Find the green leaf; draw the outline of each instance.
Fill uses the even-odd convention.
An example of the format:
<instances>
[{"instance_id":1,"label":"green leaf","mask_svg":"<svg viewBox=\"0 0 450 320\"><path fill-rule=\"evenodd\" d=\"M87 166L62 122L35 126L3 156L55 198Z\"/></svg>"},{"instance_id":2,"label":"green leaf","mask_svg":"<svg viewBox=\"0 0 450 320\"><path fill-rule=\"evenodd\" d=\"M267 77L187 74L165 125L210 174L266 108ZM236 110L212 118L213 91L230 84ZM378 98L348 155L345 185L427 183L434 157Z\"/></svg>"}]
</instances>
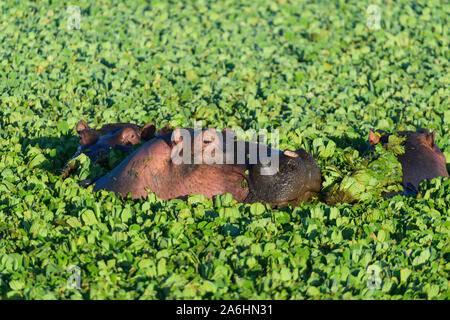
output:
<instances>
[{"instance_id":1,"label":"green leaf","mask_svg":"<svg viewBox=\"0 0 450 320\"><path fill-rule=\"evenodd\" d=\"M94 225L98 223L97 219L96 218L95 214L92 210L88 209L81 214L81 217L83 221L86 225ZM68 223L70 224L69 221Z\"/></svg>"},{"instance_id":2,"label":"green leaf","mask_svg":"<svg viewBox=\"0 0 450 320\"><path fill-rule=\"evenodd\" d=\"M30 168L34 168L38 166L43 163L46 159L46 157L41 153L34 155L30 162L28 164Z\"/></svg>"},{"instance_id":3,"label":"green leaf","mask_svg":"<svg viewBox=\"0 0 450 320\"><path fill-rule=\"evenodd\" d=\"M11 280L9 283L9 287L10 285L11 289L16 290L22 290L24 288L25 284L23 281L19 280Z\"/></svg>"},{"instance_id":4,"label":"green leaf","mask_svg":"<svg viewBox=\"0 0 450 320\"><path fill-rule=\"evenodd\" d=\"M265 211L266 210L264 205L260 203L254 203L250 205L250 211L251 215L258 216L264 213Z\"/></svg>"},{"instance_id":5,"label":"green leaf","mask_svg":"<svg viewBox=\"0 0 450 320\"><path fill-rule=\"evenodd\" d=\"M402 283L406 282L412 272L412 271L407 268L404 268L400 270L400 280Z\"/></svg>"},{"instance_id":6,"label":"green leaf","mask_svg":"<svg viewBox=\"0 0 450 320\"><path fill-rule=\"evenodd\" d=\"M77 228L82 226L79 220L75 217L70 217L65 220L68 225L74 228Z\"/></svg>"}]
</instances>

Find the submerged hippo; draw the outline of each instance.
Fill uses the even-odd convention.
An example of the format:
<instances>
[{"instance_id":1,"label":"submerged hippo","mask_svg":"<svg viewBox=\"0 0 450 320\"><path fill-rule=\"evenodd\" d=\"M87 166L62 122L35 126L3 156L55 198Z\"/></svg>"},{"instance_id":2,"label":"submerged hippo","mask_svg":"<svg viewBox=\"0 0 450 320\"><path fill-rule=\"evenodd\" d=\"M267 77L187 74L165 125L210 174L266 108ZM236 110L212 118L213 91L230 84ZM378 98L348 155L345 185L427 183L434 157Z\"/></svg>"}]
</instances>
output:
<instances>
[{"instance_id":1,"label":"submerged hippo","mask_svg":"<svg viewBox=\"0 0 450 320\"><path fill-rule=\"evenodd\" d=\"M268 166L261 163L249 165L249 174L247 178L250 187L249 192L245 202L249 203L256 202L265 202L278 207L289 204L296 205L303 201L306 201L317 194L321 189L321 173L313 157L303 149L299 149L295 151L287 150L283 152L279 151L279 169L273 174L264 174L260 173Z\"/></svg>"},{"instance_id":2,"label":"submerged hippo","mask_svg":"<svg viewBox=\"0 0 450 320\"><path fill-rule=\"evenodd\" d=\"M76 126L76 130L80 138L80 144L74 156L65 165L61 175L65 179L75 168L76 163L73 160L82 153L89 157L92 163L101 162L105 160L107 155L111 149L119 150L125 153L129 153L134 145L150 140L155 136L155 127L152 123L148 123L141 127L135 124L129 123L121 123L107 124L98 129L91 129L84 120L80 120Z\"/></svg>"},{"instance_id":3,"label":"submerged hippo","mask_svg":"<svg viewBox=\"0 0 450 320\"><path fill-rule=\"evenodd\" d=\"M131 151L132 146L149 140L155 136L155 126L149 122L142 127L131 123L121 123L107 124L98 129L91 129L84 120L80 120L76 126L76 130L80 138L80 146L77 152L86 154L92 161L96 161L97 157L102 153L107 153L110 148L117 149L123 151Z\"/></svg>"},{"instance_id":4,"label":"submerged hippo","mask_svg":"<svg viewBox=\"0 0 450 320\"><path fill-rule=\"evenodd\" d=\"M116 192L124 196L130 193L133 198L145 197L148 193L155 192L157 196L165 200L176 198L184 198L191 194L202 194L208 198L230 192L238 202L261 202L276 206L299 203L308 199L319 192L321 187L321 178L320 171L312 156L302 149L282 152L257 143L236 140L230 130L219 132L213 129L198 131L180 128L157 137L147 142L124 160L108 174L95 181L94 192L102 189Z\"/></svg>"},{"instance_id":5,"label":"submerged hippo","mask_svg":"<svg viewBox=\"0 0 450 320\"><path fill-rule=\"evenodd\" d=\"M431 132L426 129L420 129L416 131L401 131L395 134L406 138L405 145L405 153L397 157L402 166L402 185L406 188L414 190L418 190L420 183L426 179L430 180L436 177L449 177L446 167L446 160L444 155L435 143L435 132ZM390 133L379 130L375 130L381 135L379 136L371 130L369 134L369 143L373 146L378 143L387 144Z\"/></svg>"}]
</instances>

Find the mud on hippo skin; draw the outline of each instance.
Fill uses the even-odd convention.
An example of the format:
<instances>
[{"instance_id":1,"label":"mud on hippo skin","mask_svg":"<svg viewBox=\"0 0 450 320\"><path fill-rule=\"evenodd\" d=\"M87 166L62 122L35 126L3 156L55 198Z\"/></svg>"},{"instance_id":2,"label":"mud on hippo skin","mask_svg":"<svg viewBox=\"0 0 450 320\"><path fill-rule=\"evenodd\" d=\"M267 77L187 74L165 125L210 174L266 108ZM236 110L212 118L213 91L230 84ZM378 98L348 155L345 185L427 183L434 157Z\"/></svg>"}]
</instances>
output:
<instances>
[{"instance_id":1,"label":"mud on hippo skin","mask_svg":"<svg viewBox=\"0 0 450 320\"><path fill-rule=\"evenodd\" d=\"M184 198L191 194L204 194L208 199L220 194L231 193L238 202L264 202L275 206L307 200L310 196L320 191L320 172L313 158L303 150L281 152L263 145L258 145L269 154L278 154L280 158L278 171L271 175L264 174L269 164L264 164L258 159L253 165L247 156L253 145L249 142L239 141L233 138L229 139L229 130L220 133L212 128L197 133L192 129L177 129L145 143L142 147L130 155L109 173L96 181L94 187L94 192L102 189L116 192L124 196L131 193L132 198L144 197L151 192L155 192L161 199ZM239 154L238 150L244 150L245 155Z\"/></svg>"},{"instance_id":2,"label":"mud on hippo skin","mask_svg":"<svg viewBox=\"0 0 450 320\"><path fill-rule=\"evenodd\" d=\"M397 136L406 137L405 146L405 153L397 157L402 166L402 184L404 188L417 191L421 182L427 179L430 180L437 177L449 177L446 167L446 160L444 155L435 143L435 131L431 132L427 129L422 128L415 131L401 131L396 133ZM385 144L388 142L388 138L391 133L387 133L381 130L376 130L377 134L371 130L369 133L369 143L373 146L378 143Z\"/></svg>"}]
</instances>

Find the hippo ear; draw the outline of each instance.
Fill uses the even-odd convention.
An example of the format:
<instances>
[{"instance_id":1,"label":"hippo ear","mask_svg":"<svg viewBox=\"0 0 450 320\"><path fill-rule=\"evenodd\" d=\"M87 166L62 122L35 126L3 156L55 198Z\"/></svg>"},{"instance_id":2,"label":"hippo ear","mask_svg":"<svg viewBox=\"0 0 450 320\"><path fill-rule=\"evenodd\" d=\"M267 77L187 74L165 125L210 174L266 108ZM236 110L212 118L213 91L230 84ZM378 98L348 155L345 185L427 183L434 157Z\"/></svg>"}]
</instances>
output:
<instances>
[{"instance_id":1,"label":"hippo ear","mask_svg":"<svg viewBox=\"0 0 450 320\"><path fill-rule=\"evenodd\" d=\"M380 136L377 135L374 131L370 130L369 135L369 142L371 146L375 146L376 144L380 142Z\"/></svg>"},{"instance_id":2,"label":"hippo ear","mask_svg":"<svg viewBox=\"0 0 450 320\"><path fill-rule=\"evenodd\" d=\"M200 135L201 139L202 153L203 163L208 164L223 164L223 133L212 128L202 131ZM194 148L196 147L194 144Z\"/></svg>"},{"instance_id":3,"label":"hippo ear","mask_svg":"<svg viewBox=\"0 0 450 320\"><path fill-rule=\"evenodd\" d=\"M201 146L201 150L204 150L204 148L212 143L216 140L216 133L217 133L215 129L204 129L206 130L198 131L194 131L194 144L195 148L200 148Z\"/></svg>"},{"instance_id":4,"label":"hippo ear","mask_svg":"<svg viewBox=\"0 0 450 320\"><path fill-rule=\"evenodd\" d=\"M91 145L97 142L99 138L99 134L94 130L90 129L86 130L86 129L79 132L80 141L80 145L85 146Z\"/></svg>"},{"instance_id":5,"label":"hippo ear","mask_svg":"<svg viewBox=\"0 0 450 320\"><path fill-rule=\"evenodd\" d=\"M213 128L212 129L208 129L203 131L199 136L201 136L203 146L210 145L210 144L219 142L221 137L222 137L222 133L217 131Z\"/></svg>"},{"instance_id":6,"label":"hippo ear","mask_svg":"<svg viewBox=\"0 0 450 320\"><path fill-rule=\"evenodd\" d=\"M421 128L417 130L417 132L422 134L425 135L425 138L427 142L431 147L432 149L435 145L435 130L432 132L425 128Z\"/></svg>"},{"instance_id":7,"label":"hippo ear","mask_svg":"<svg viewBox=\"0 0 450 320\"><path fill-rule=\"evenodd\" d=\"M173 164L179 165L183 163L188 164L192 163L191 155L192 157L192 130L184 128L177 128L172 131L171 138L172 143L171 146L171 160Z\"/></svg>"},{"instance_id":8,"label":"hippo ear","mask_svg":"<svg viewBox=\"0 0 450 320\"><path fill-rule=\"evenodd\" d=\"M156 128L155 127L151 122L149 122L145 124L140 130L141 139L147 141L154 137L155 135Z\"/></svg>"},{"instance_id":9,"label":"hippo ear","mask_svg":"<svg viewBox=\"0 0 450 320\"><path fill-rule=\"evenodd\" d=\"M428 135L427 138L432 148L435 146L435 136L436 132L434 129L433 132Z\"/></svg>"},{"instance_id":10,"label":"hippo ear","mask_svg":"<svg viewBox=\"0 0 450 320\"><path fill-rule=\"evenodd\" d=\"M99 137L99 135L95 130L91 129L88 125L84 120L80 120L77 124L76 126L76 130L79 135L80 139L80 145L85 146L91 145L97 142Z\"/></svg>"},{"instance_id":11,"label":"hippo ear","mask_svg":"<svg viewBox=\"0 0 450 320\"><path fill-rule=\"evenodd\" d=\"M175 146L176 145L180 143L185 139L191 139L191 133L189 130L182 128L177 128L172 132L171 139Z\"/></svg>"},{"instance_id":12,"label":"hippo ear","mask_svg":"<svg viewBox=\"0 0 450 320\"><path fill-rule=\"evenodd\" d=\"M86 129L90 129L90 128L87 123L83 120L81 120L77 123L76 128L77 133L79 133L84 130Z\"/></svg>"}]
</instances>

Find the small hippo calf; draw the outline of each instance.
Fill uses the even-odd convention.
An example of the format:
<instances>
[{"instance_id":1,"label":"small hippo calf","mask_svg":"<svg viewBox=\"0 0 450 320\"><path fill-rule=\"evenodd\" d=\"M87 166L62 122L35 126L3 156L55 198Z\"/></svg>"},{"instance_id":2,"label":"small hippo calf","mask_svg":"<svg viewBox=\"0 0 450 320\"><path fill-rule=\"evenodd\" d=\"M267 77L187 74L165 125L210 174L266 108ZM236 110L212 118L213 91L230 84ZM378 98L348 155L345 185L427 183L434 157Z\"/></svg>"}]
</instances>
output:
<instances>
[{"instance_id":1,"label":"small hippo calf","mask_svg":"<svg viewBox=\"0 0 450 320\"><path fill-rule=\"evenodd\" d=\"M84 120L80 120L76 126L76 130L80 138L80 144L74 156L66 163L62 172L61 177L65 178L71 174L71 172L75 170L74 166L76 165L73 160L82 153L89 157L92 163L101 162L105 160L111 149L121 150L124 153L129 153L134 145L150 140L155 136L155 126L149 122L142 127L131 123L121 123L107 124L98 129L91 129Z\"/></svg>"},{"instance_id":2,"label":"small hippo calf","mask_svg":"<svg viewBox=\"0 0 450 320\"><path fill-rule=\"evenodd\" d=\"M416 131L401 131L395 134L406 138L405 145L405 153L397 157L402 166L402 170L403 176L402 181L402 185L406 188L414 190L418 190L420 183L426 179L430 180L436 177L449 177L446 167L446 160L444 155L435 143L435 132L431 132L426 129L420 129ZM380 130L376 130L380 136L371 130L369 134L369 143L373 146L379 143L386 144L390 134Z\"/></svg>"},{"instance_id":3,"label":"small hippo calf","mask_svg":"<svg viewBox=\"0 0 450 320\"><path fill-rule=\"evenodd\" d=\"M107 124L98 129L91 129L84 120L80 120L76 126L76 130L80 138L80 147L78 148L77 155L80 153L84 153L94 162L101 153L107 153L110 148L117 149L126 152L131 151L132 146L149 140L155 136L155 126L149 122L142 127L131 123L121 123Z\"/></svg>"},{"instance_id":4,"label":"small hippo calf","mask_svg":"<svg viewBox=\"0 0 450 320\"><path fill-rule=\"evenodd\" d=\"M95 181L94 192L102 189L116 192L124 196L130 193L133 199L144 197L153 191L162 199L184 198L191 194L202 194L208 198L230 192L237 201L250 203L255 202L269 203L274 206L282 206L290 203L294 205L307 200L320 191L321 185L320 170L312 157L304 150L282 152L253 142L237 141L234 137L230 138L230 130L219 132L213 129L204 130L197 132L192 129L178 129L157 137L147 142L124 160L108 174ZM264 153L269 156L270 161L259 156ZM253 150L260 150L255 159ZM276 162L277 166L272 166L271 160Z\"/></svg>"}]
</instances>

